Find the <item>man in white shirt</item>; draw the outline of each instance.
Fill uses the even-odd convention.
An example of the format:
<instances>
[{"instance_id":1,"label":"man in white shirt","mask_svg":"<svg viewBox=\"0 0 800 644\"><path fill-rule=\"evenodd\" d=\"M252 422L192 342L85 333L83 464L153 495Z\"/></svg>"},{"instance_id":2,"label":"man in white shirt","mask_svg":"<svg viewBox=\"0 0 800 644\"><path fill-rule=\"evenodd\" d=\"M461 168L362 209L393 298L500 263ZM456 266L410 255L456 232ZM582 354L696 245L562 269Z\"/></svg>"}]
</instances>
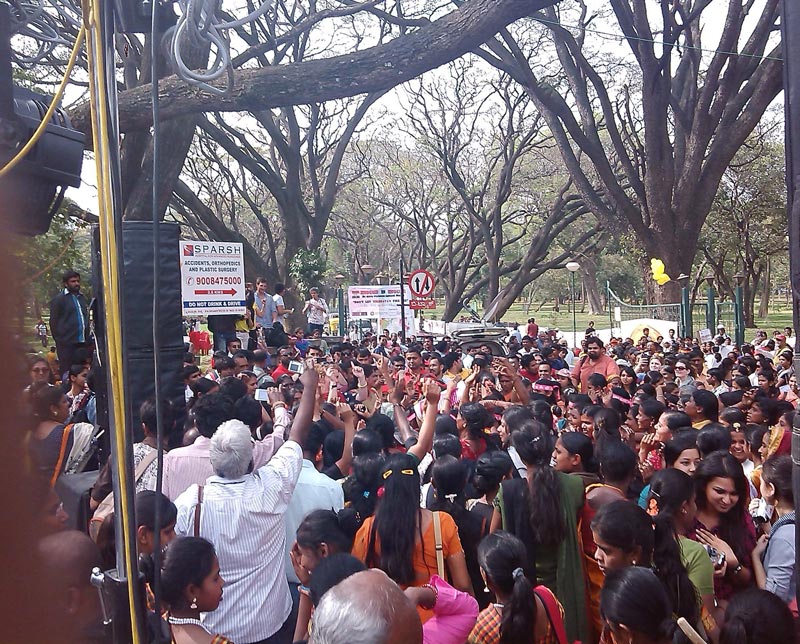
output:
<instances>
[{"instance_id":1,"label":"man in white shirt","mask_svg":"<svg viewBox=\"0 0 800 644\"><path fill-rule=\"evenodd\" d=\"M277 317L276 321L280 322L284 329L288 333L289 327L287 323L289 315L293 314L295 309L286 309L283 295L287 289L283 283L275 283L275 294L273 298L277 311Z\"/></svg>"},{"instance_id":2,"label":"man in white shirt","mask_svg":"<svg viewBox=\"0 0 800 644\"><path fill-rule=\"evenodd\" d=\"M193 485L175 501L179 512L175 531L182 535L197 534L215 544L220 566L220 573L225 582L225 597L216 610L203 615L203 621L211 632L222 633L238 644L283 644L292 642L293 628L288 620L292 604L285 573L285 548L284 517L302 469L303 452L300 445L305 443L311 425L318 379L316 370L311 365L301 377L304 390L288 440L263 467L253 471L253 447L248 426L236 420L223 423L211 438L210 459L216 475L209 477L203 489Z\"/></svg>"},{"instance_id":3,"label":"man in white shirt","mask_svg":"<svg viewBox=\"0 0 800 644\"><path fill-rule=\"evenodd\" d=\"M324 326L325 318L328 313L328 305L324 299L319 298L319 291L316 287L312 287L309 291L311 299L306 302L302 312L307 316L309 331L310 336L317 330L322 333Z\"/></svg>"},{"instance_id":4,"label":"man in white shirt","mask_svg":"<svg viewBox=\"0 0 800 644\"><path fill-rule=\"evenodd\" d=\"M191 485L202 485L214 472L209 457L209 449L213 435L222 423L233 418L233 410L229 399L218 393L210 393L200 398L193 408L196 425L200 435L192 445L171 450L164 454L162 492L173 501ZM273 433L255 444L253 456L255 467L260 467L268 461L283 442L284 431L290 420L284 401L275 399L273 406L275 424ZM271 399L278 396L278 391L274 395Z\"/></svg>"}]
</instances>

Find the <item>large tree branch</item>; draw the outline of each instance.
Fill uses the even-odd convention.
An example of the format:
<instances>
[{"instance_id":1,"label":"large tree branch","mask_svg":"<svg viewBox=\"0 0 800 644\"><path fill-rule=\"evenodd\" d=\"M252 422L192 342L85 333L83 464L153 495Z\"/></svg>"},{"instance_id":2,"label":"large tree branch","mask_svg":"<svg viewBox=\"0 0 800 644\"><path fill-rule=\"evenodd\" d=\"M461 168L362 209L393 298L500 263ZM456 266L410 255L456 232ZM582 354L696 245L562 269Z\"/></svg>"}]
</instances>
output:
<instances>
[{"instance_id":1,"label":"large tree branch","mask_svg":"<svg viewBox=\"0 0 800 644\"><path fill-rule=\"evenodd\" d=\"M341 56L265 68L236 71L232 90L225 96L212 95L188 84L174 76L162 81L159 88L161 117L165 120L186 117L206 111L259 111L266 108L315 103L346 97L387 90L472 51L504 27L546 6L553 4L554 0L468 0L459 8L414 32L377 46ZM150 126L152 120L149 84L121 93L119 97L119 115L120 129L125 132ZM90 131L88 105L84 103L74 109L70 115L74 126L84 132Z\"/></svg>"}]
</instances>

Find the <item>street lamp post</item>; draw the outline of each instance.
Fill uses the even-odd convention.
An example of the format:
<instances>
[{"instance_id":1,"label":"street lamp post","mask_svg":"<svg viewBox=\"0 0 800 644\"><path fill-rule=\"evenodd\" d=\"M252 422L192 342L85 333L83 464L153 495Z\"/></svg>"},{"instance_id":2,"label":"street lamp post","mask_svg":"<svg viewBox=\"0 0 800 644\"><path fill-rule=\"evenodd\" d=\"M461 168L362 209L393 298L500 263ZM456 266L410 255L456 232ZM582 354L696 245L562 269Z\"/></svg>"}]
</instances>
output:
<instances>
[{"instance_id":1,"label":"street lamp post","mask_svg":"<svg viewBox=\"0 0 800 644\"><path fill-rule=\"evenodd\" d=\"M570 261L565 266L571 275L571 303L573 323L573 348L577 346L577 329L576 318L575 295L575 274L580 268L580 264L574 261Z\"/></svg>"}]
</instances>

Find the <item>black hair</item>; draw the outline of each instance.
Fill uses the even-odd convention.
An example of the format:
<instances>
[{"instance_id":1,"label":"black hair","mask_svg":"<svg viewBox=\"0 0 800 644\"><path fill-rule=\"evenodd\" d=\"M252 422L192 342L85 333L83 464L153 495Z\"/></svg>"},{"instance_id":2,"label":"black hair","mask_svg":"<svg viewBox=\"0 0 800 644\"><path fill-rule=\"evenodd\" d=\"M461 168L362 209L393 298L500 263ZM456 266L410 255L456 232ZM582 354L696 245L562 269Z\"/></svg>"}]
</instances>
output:
<instances>
[{"instance_id":1,"label":"black hair","mask_svg":"<svg viewBox=\"0 0 800 644\"><path fill-rule=\"evenodd\" d=\"M62 275L62 283L66 284L67 281L75 277L80 278L80 273L79 273L73 269L65 271Z\"/></svg>"},{"instance_id":2,"label":"black hair","mask_svg":"<svg viewBox=\"0 0 800 644\"><path fill-rule=\"evenodd\" d=\"M684 618L691 624L697 623L699 617L697 592L681 559L681 553L674 518L684 504L690 501L695 494L693 481L689 475L677 469L666 469L655 473L651 481L651 489L649 495L649 504L654 502L659 512L653 519L655 529L654 534L653 567L671 600L675 613Z\"/></svg>"},{"instance_id":3,"label":"black hair","mask_svg":"<svg viewBox=\"0 0 800 644\"><path fill-rule=\"evenodd\" d=\"M190 383L189 387L193 394L192 400L195 401L215 388L218 387L218 383L208 378L201 377Z\"/></svg>"},{"instance_id":4,"label":"black hair","mask_svg":"<svg viewBox=\"0 0 800 644\"><path fill-rule=\"evenodd\" d=\"M445 354L440 360L441 363L445 370L450 370L453 366L461 357L460 355L454 352L450 352Z\"/></svg>"},{"instance_id":5,"label":"black hair","mask_svg":"<svg viewBox=\"0 0 800 644\"><path fill-rule=\"evenodd\" d=\"M634 503L624 500L608 503L600 507L591 522L591 529L599 535L604 542L629 554L634 552L638 546L640 550L638 564L647 568L651 565L654 545L654 533L652 520L646 511Z\"/></svg>"},{"instance_id":6,"label":"black hair","mask_svg":"<svg viewBox=\"0 0 800 644\"><path fill-rule=\"evenodd\" d=\"M571 403L582 413L584 408L588 406L593 404L590 397L586 394L576 392L568 396L568 402Z\"/></svg>"},{"instance_id":7,"label":"black hair","mask_svg":"<svg viewBox=\"0 0 800 644\"><path fill-rule=\"evenodd\" d=\"M234 403L242 397L247 395L248 392L246 383L237 377L232 376L223 378L219 382L220 389L219 393L229 399L232 405Z\"/></svg>"},{"instance_id":8,"label":"black hair","mask_svg":"<svg viewBox=\"0 0 800 644\"><path fill-rule=\"evenodd\" d=\"M462 449L461 443L457 436L448 433L434 436L433 445L433 452L434 456L437 460L443 456L448 455L452 456L458 459L461 455Z\"/></svg>"},{"instance_id":9,"label":"black hair","mask_svg":"<svg viewBox=\"0 0 800 644\"><path fill-rule=\"evenodd\" d=\"M589 344L596 344L599 348L603 349L604 345L603 341L598 336L592 335L587 339L587 348Z\"/></svg>"},{"instance_id":10,"label":"black hair","mask_svg":"<svg viewBox=\"0 0 800 644\"><path fill-rule=\"evenodd\" d=\"M432 483L435 490L435 498L428 508L433 511L443 511L450 515L456 524L464 552L467 567L473 586L480 584L481 578L476 552L479 543L483 535L488 532L488 526L480 516L466 509L465 488L468 480L469 470L467 463L451 455L447 455L440 457L438 455L432 466Z\"/></svg>"},{"instance_id":11,"label":"black hair","mask_svg":"<svg viewBox=\"0 0 800 644\"><path fill-rule=\"evenodd\" d=\"M698 389L692 392L691 397L695 404L701 411L704 418L713 422L717 422L719 411L719 403L717 397L710 391Z\"/></svg>"},{"instance_id":12,"label":"black hair","mask_svg":"<svg viewBox=\"0 0 800 644\"><path fill-rule=\"evenodd\" d=\"M683 451L690 449L697 449L697 439L695 430L685 431L675 433L672 439L664 442L664 446L662 452L666 467L673 467Z\"/></svg>"},{"instance_id":13,"label":"black hair","mask_svg":"<svg viewBox=\"0 0 800 644\"><path fill-rule=\"evenodd\" d=\"M556 545L562 541L566 532L566 524L561 503L561 493L556 471L550 466L554 443L552 429L535 420L528 420L517 430L511 434L511 442L523 462L534 471L527 492L529 508L529 520L532 534L537 543L544 545Z\"/></svg>"},{"instance_id":14,"label":"black hair","mask_svg":"<svg viewBox=\"0 0 800 644\"><path fill-rule=\"evenodd\" d=\"M735 407L726 407L719 413L719 422L723 422L731 426L737 423L743 426L746 424L746 416L745 412Z\"/></svg>"},{"instance_id":15,"label":"black hair","mask_svg":"<svg viewBox=\"0 0 800 644\"><path fill-rule=\"evenodd\" d=\"M606 378L603 374L597 373L593 373L588 376L587 380L587 384L595 388L603 388L607 386L608 382Z\"/></svg>"},{"instance_id":16,"label":"black hair","mask_svg":"<svg viewBox=\"0 0 800 644\"><path fill-rule=\"evenodd\" d=\"M754 405L758 405L765 417L764 423L769 426L775 425L778 421L780 417L780 413L778 405L778 401L765 396L757 396L753 402Z\"/></svg>"},{"instance_id":17,"label":"black hair","mask_svg":"<svg viewBox=\"0 0 800 644\"><path fill-rule=\"evenodd\" d=\"M239 420L246 425L253 431L257 430L262 425L262 407L260 403L250 396L243 396L237 400L233 405L232 412L235 419Z\"/></svg>"},{"instance_id":18,"label":"black hair","mask_svg":"<svg viewBox=\"0 0 800 644\"><path fill-rule=\"evenodd\" d=\"M316 550L324 543L329 547L329 555L340 552L349 553L353 545L353 540L359 525L354 521L353 513L343 512L339 513L329 509L319 509L311 512L303 519L296 531L296 541L300 546Z\"/></svg>"},{"instance_id":19,"label":"black hair","mask_svg":"<svg viewBox=\"0 0 800 644\"><path fill-rule=\"evenodd\" d=\"M730 430L726 427L717 423L711 423L698 431L696 441L697 446L703 458L714 452L721 451L727 451L731 448L732 441Z\"/></svg>"},{"instance_id":20,"label":"black hair","mask_svg":"<svg viewBox=\"0 0 800 644\"><path fill-rule=\"evenodd\" d=\"M477 460L475 466L475 472L473 476L472 483L474 490L481 496L491 492L496 492L505 476L509 475L513 467L513 462L507 452L503 450L495 450L484 452Z\"/></svg>"},{"instance_id":21,"label":"black hair","mask_svg":"<svg viewBox=\"0 0 800 644\"><path fill-rule=\"evenodd\" d=\"M795 630L794 617L784 601L771 592L754 588L739 591L732 596L725 612L725 618L720 633L719 644L781 644L792 641Z\"/></svg>"},{"instance_id":22,"label":"black hair","mask_svg":"<svg viewBox=\"0 0 800 644\"><path fill-rule=\"evenodd\" d=\"M398 584L409 585L414 582L413 558L417 533L421 531L420 512L420 480L415 458L405 454L394 454L388 458L381 474L384 491L380 502L377 506L367 545L366 564L371 567L379 567ZM377 552L376 539L380 539L380 553Z\"/></svg>"},{"instance_id":23,"label":"black hair","mask_svg":"<svg viewBox=\"0 0 800 644\"><path fill-rule=\"evenodd\" d=\"M58 406L61 402L64 396L63 390L58 387L43 386L33 393L31 405L34 418L39 421L51 419L51 407Z\"/></svg>"},{"instance_id":24,"label":"black hair","mask_svg":"<svg viewBox=\"0 0 800 644\"><path fill-rule=\"evenodd\" d=\"M599 471L599 465L594 454L594 446L592 440L584 434L579 432L564 432L559 438L564 448L569 453L573 455L577 455L581 457L582 471L597 474Z\"/></svg>"},{"instance_id":25,"label":"black hair","mask_svg":"<svg viewBox=\"0 0 800 644\"><path fill-rule=\"evenodd\" d=\"M171 608L179 607L186 601L184 593L189 585L201 586L206 577L211 573L216 554L214 547L209 541L200 537L187 536L175 539L168 547L162 561L161 580L161 600ZM154 568L152 556L140 557L140 567L147 581L152 584L154 572Z\"/></svg>"},{"instance_id":26,"label":"black hair","mask_svg":"<svg viewBox=\"0 0 800 644\"><path fill-rule=\"evenodd\" d=\"M456 422L454 418L448 414L438 414L435 421L434 432L435 437L445 434L449 434L458 437L459 434Z\"/></svg>"},{"instance_id":27,"label":"black hair","mask_svg":"<svg viewBox=\"0 0 800 644\"><path fill-rule=\"evenodd\" d=\"M703 459L694 475L696 490L696 502L700 511L707 509L706 486L715 478L729 478L734 482L734 486L739 498L734 506L727 513L720 515L719 536L731 546L739 561L745 561L750 553L745 551L744 540L744 531L745 521L750 520L747 514L749 491L747 480L740 463L727 451L718 451L707 456L703 455Z\"/></svg>"},{"instance_id":28,"label":"black hair","mask_svg":"<svg viewBox=\"0 0 800 644\"><path fill-rule=\"evenodd\" d=\"M639 410L652 419L654 424L658 421L665 408L664 404L657 400L649 398L645 398L639 402Z\"/></svg>"},{"instance_id":29,"label":"black hair","mask_svg":"<svg viewBox=\"0 0 800 644\"><path fill-rule=\"evenodd\" d=\"M235 369L235 363L232 358L227 355L223 353L223 355L214 358L214 367L217 372L221 372L223 370L231 370Z\"/></svg>"},{"instance_id":30,"label":"black hair","mask_svg":"<svg viewBox=\"0 0 800 644\"><path fill-rule=\"evenodd\" d=\"M790 504L794 507L794 497L792 485L792 470L793 468L791 456L787 455L774 455L766 459L762 468L762 481L774 486L776 499Z\"/></svg>"},{"instance_id":31,"label":"black hair","mask_svg":"<svg viewBox=\"0 0 800 644\"><path fill-rule=\"evenodd\" d=\"M748 390L751 386L750 378L746 375L741 375L733 378L733 383L741 390Z\"/></svg>"},{"instance_id":32,"label":"black hair","mask_svg":"<svg viewBox=\"0 0 800 644\"><path fill-rule=\"evenodd\" d=\"M381 436L385 451L391 448L396 444L394 423L389 417L381 413L377 413L366 420L366 428L374 430Z\"/></svg>"},{"instance_id":33,"label":"black hair","mask_svg":"<svg viewBox=\"0 0 800 644\"><path fill-rule=\"evenodd\" d=\"M680 428L687 427L691 427L691 418L684 412L679 410L665 409L660 417L669 430L674 431Z\"/></svg>"},{"instance_id":34,"label":"black hair","mask_svg":"<svg viewBox=\"0 0 800 644\"><path fill-rule=\"evenodd\" d=\"M282 293L285 289L285 284L278 282L274 284L274 290L276 294L278 294Z\"/></svg>"},{"instance_id":35,"label":"black hair","mask_svg":"<svg viewBox=\"0 0 800 644\"><path fill-rule=\"evenodd\" d=\"M343 490L345 499L356 512L358 521L362 522L368 517L374 515L377 498L377 491L382 482L381 476L385 463L385 454L381 453L366 453L353 458L353 473L343 482Z\"/></svg>"},{"instance_id":36,"label":"black hair","mask_svg":"<svg viewBox=\"0 0 800 644\"><path fill-rule=\"evenodd\" d=\"M181 379L186 380L195 373L199 373L200 371L199 367L193 364L189 365L183 367L181 371Z\"/></svg>"},{"instance_id":37,"label":"black hair","mask_svg":"<svg viewBox=\"0 0 800 644\"><path fill-rule=\"evenodd\" d=\"M326 468L333 466L344 455L344 446L345 436L343 431L331 431L326 434L323 441L323 466Z\"/></svg>"},{"instance_id":38,"label":"black hair","mask_svg":"<svg viewBox=\"0 0 800 644\"><path fill-rule=\"evenodd\" d=\"M506 409L503 413L502 417L508 430L509 434L521 427L525 421L533 419L532 411L530 407L518 405L514 405Z\"/></svg>"},{"instance_id":39,"label":"black hair","mask_svg":"<svg viewBox=\"0 0 800 644\"><path fill-rule=\"evenodd\" d=\"M614 441L609 441L604 442L599 448L598 456L600 473L603 478L606 482L620 482L633 478L637 472L638 464L638 458L635 452L626 444L618 440Z\"/></svg>"},{"instance_id":40,"label":"black hair","mask_svg":"<svg viewBox=\"0 0 800 644\"><path fill-rule=\"evenodd\" d=\"M326 592L352 575L367 569L365 565L357 558L347 553L336 553L325 558L317 565L309 583L309 593L312 603L316 607Z\"/></svg>"},{"instance_id":41,"label":"black hair","mask_svg":"<svg viewBox=\"0 0 800 644\"><path fill-rule=\"evenodd\" d=\"M352 449L353 457L358 457L367 454L378 454L383 452L384 448L384 444L383 439L379 433L372 429L366 428L357 432L353 438L352 445Z\"/></svg>"},{"instance_id":42,"label":"black hair","mask_svg":"<svg viewBox=\"0 0 800 644\"><path fill-rule=\"evenodd\" d=\"M76 377L90 368L84 364L74 363L69 367L68 374L68 378Z\"/></svg>"},{"instance_id":43,"label":"black hair","mask_svg":"<svg viewBox=\"0 0 800 644\"><path fill-rule=\"evenodd\" d=\"M762 445L764 435L770 432L770 428L764 425L752 424L748 424L745 429L746 441L750 447L751 452L755 453Z\"/></svg>"},{"instance_id":44,"label":"black hair","mask_svg":"<svg viewBox=\"0 0 800 644\"><path fill-rule=\"evenodd\" d=\"M600 449L607 443L621 442L620 428L621 420L619 415L615 410L606 408L598 408L592 415L594 427L594 437L597 448Z\"/></svg>"},{"instance_id":45,"label":"black hair","mask_svg":"<svg viewBox=\"0 0 800 644\"><path fill-rule=\"evenodd\" d=\"M156 507L159 506L160 514L160 521L162 529L176 523L177 519L177 509L174 503L171 502L168 497L161 493L149 490L144 490L136 493L134 504L135 511L136 527L142 526L151 531L155 531L155 521Z\"/></svg>"},{"instance_id":46,"label":"black hair","mask_svg":"<svg viewBox=\"0 0 800 644\"><path fill-rule=\"evenodd\" d=\"M635 370L630 366L621 366L620 369L620 374L624 373L633 379L628 388L621 384L619 388L625 392L629 398L635 393L637 386L638 380L638 376Z\"/></svg>"},{"instance_id":47,"label":"black hair","mask_svg":"<svg viewBox=\"0 0 800 644\"><path fill-rule=\"evenodd\" d=\"M207 438L211 438L219 426L224 422L233 418L232 402L225 396L218 392L203 395L192 408L194 413L196 427L201 435Z\"/></svg>"},{"instance_id":48,"label":"black hair","mask_svg":"<svg viewBox=\"0 0 800 644\"><path fill-rule=\"evenodd\" d=\"M490 425L492 421L491 415L486 408L479 403L468 403L463 405L459 408L459 412L465 423L468 436L473 440L477 440L486 439L486 435L483 430Z\"/></svg>"},{"instance_id":49,"label":"black hair","mask_svg":"<svg viewBox=\"0 0 800 644\"><path fill-rule=\"evenodd\" d=\"M654 642L672 639L676 625L672 615L671 603L660 581L652 571L636 566L632 566L609 572L604 581L600 599L600 612L602 620L615 627L625 625L634 633L639 633Z\"/></svg>"},{"instance_id":50,"label":"black hair","mask_svg":"<svg viewBox=\"0 0 800 644\"><path fill-rule=\"evenodd\" d=\"M534 644L537 613L537 606L532 583L527 574L529 564L526 547L520 539L506 531L496 531L483 539L478 548L478 559L481 567L492 584L509 597L502 609L499 644Z\"/></svg>"},{"instance_id":51,"label":"black hair","mask_svg":"<svg viewBox=\"0 0 800 644\"><path fill-rule=\"evenodd\" d=\"M553 416L550 404L545 400L540 399L534 400L530 403L531 416L532 415L534 419L539 421L547 427L553 427Z\"/></svg>"}]
</instances>

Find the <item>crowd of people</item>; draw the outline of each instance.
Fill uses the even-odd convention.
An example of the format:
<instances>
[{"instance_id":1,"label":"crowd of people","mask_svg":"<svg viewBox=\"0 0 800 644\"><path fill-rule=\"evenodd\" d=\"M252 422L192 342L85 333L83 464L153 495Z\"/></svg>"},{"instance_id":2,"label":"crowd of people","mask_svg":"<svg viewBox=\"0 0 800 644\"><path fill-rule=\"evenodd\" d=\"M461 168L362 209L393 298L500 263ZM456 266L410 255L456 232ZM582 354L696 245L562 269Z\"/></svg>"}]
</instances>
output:
<instances>
[{"instance_id":1,"label":"crowd of people","mask_svg":"<svg viewBox=\"0 0 800 644\"><path fill-rule=\"evenodd\" d=\"M590 326L580 347L573 349L532 321L507 342L367 334L363 340L326 342L317 323L275 348L257 343L252 351L234 334L226 337L206 370L187 352L184 370L185 398L164 406L160 420L152 400L140 409L143 439L134 444L136 542L142 573L153 584L155 531L162 546L158 607L150 594L149 609L163 615L174 643L358 643L505 644L585 642L660 644L675 641L767 644L794 641L796 616L795 522L790 437L799 395L790 339L785 331L736 347L722 328L711 342L651 335L602 341ZM116 565L111 464L94 463L95 412L90 361L78 346L55 374L44 358L33 359L25 399L33 417L27 441L32 467L42 480L39 516L51 550L61 534L84 564ZM78 527L93 537L66 530L69 520L56 492L59 477L99 467L91 495L91 520ZM163 489L157 493L157 422L164 428ZM100 612L80 623L82 641L96 641ZM259 313L268 305L257 289L255 297ZM290 314L276 306L268 317Z\"/></svg>"}]
</instances>

